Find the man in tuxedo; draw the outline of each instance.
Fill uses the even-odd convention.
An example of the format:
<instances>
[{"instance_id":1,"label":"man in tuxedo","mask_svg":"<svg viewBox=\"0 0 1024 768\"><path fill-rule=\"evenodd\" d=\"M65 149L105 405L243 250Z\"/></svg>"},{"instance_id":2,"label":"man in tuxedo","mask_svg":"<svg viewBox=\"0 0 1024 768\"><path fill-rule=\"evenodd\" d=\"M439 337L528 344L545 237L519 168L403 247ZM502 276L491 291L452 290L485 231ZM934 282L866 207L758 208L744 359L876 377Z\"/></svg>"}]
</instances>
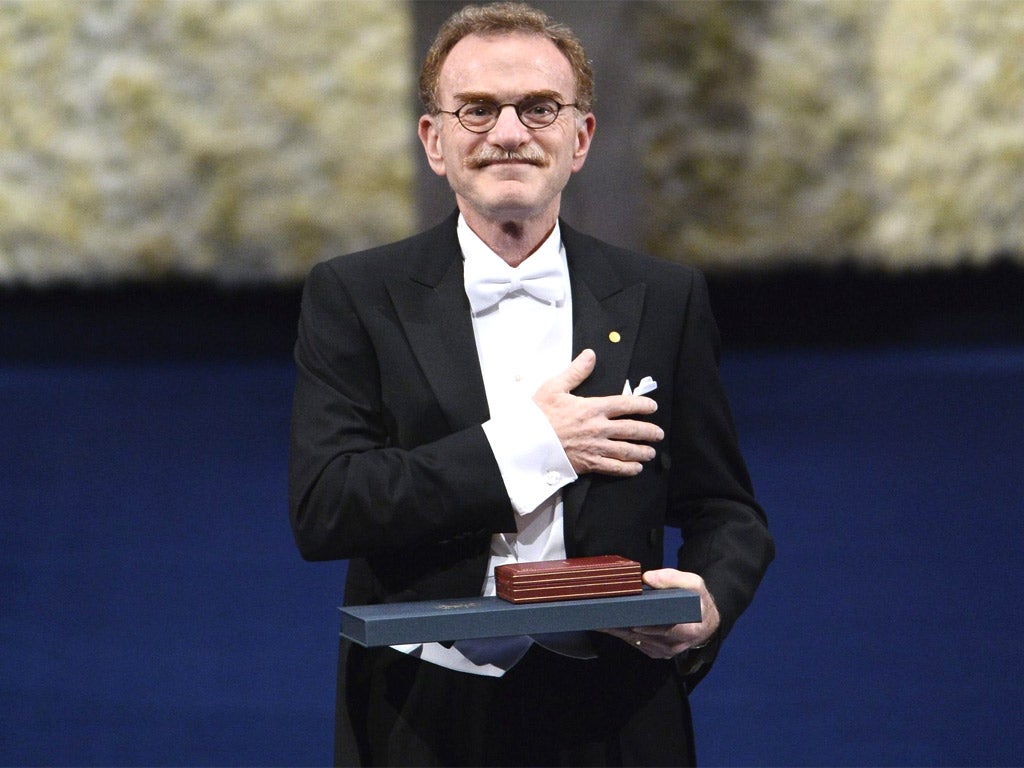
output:
<instances>
[{"instance_id":1,"label":"man in tuxedo","mask_svg":"<svg viewBox=\"0 0 1024 768\"><path fill-rule=\"evenodd\" d=\"M664 626L611 628L598 632L366 649L342 640L339 660L335 758L338 763L412 765L681 765L695 762L687 694L710 667L723 640L749 602L774 553L764 514L754 499L718 374L718 336L702 276L693 269L612 247L573 230L558 218L561 191L586 160L595 132L591 69L573 33L526 5L498 4L464 9L445 23L423 65L419 89L426 109L417 126L428 163L453 188L457 210L446 222L408 240L318 264L307 279L298 331L290 474L290 518L300 551L307 560L350 558L345 594L348 605L494 595L493 568L503 563L616 553L640 562L650 588L685 587L701 595L702 621ZM662 568L664 526L680 527L683 541L673 568Z\"/></svg>"}]
</instances>

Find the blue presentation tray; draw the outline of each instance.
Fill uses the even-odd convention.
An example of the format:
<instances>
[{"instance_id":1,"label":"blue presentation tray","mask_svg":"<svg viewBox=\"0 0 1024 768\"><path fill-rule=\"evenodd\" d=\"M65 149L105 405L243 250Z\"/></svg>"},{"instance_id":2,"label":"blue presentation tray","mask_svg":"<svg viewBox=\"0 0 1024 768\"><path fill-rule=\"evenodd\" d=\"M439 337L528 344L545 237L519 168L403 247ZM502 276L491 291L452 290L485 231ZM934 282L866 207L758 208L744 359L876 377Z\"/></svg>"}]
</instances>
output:
<instances>
[{"instance_id":1,"label":"blue presentation tray","mask_svg":"<svg viewBox=\"0 0 1024 768\"><path fill-rule=\"evenodd\" d=\"M486 597L341 607L341 635L363 646L376 646L518 635L697 622L701 620L700 599L696 593L681 589L645 589L643 593L629 596L555 601L529 604L515 604L496 597Z\"/></svg>"}]
</instances>

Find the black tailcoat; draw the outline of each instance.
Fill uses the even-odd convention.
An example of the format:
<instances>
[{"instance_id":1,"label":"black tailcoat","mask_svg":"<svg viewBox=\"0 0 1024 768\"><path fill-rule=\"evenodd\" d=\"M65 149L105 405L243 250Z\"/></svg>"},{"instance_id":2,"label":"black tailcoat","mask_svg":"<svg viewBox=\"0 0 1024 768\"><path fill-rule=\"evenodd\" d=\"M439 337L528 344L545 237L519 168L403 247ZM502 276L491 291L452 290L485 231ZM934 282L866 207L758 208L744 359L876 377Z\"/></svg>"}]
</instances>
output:
<instances>
[{"instance_id":1,"label":"black tailcoat","mask_svg":"<svg viewBox=\"0 0 1024 768\"><path fill-rule=\"evenodd\" d=\"M401 242L320 263L310 273L304 294L295 353L298 371L293 414L289 495L291 522L301 554L309 560L351 558L344 599L350 605L479 595L493 533L515 531L514 514L482 426L489 411L477 356L454 215L439 226ZM684 542L671 566L703 576L723 619L716 643L676 665L692 684L707 671L721 641L749 602L774 552L763 511L755 502L718 372L719 338L702 275L694 269L617 248L582 234L561 223L572 291L574 355L589 347L597 353L596 370L575 392L585 396L620 394L625 381L654 377L658 410L650 418L666 432L655 459L634 479L586 474L564 489L565 540L568 557L615 553L641 562L645 570L663 566L663 527L680 527Z\"/></svg>"}]
</instances>

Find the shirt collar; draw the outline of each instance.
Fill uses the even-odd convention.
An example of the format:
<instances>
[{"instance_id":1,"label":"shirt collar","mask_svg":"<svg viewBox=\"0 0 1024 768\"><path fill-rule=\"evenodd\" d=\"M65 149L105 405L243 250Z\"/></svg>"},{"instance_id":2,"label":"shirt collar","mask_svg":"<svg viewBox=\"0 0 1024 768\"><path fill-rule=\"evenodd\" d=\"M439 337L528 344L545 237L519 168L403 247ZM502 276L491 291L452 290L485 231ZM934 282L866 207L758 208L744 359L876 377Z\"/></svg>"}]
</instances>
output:
<instances>
[{"instance_id":1,"label":"shirt collar","mask_svg":"<svg viewBox=\"0 0 1024 768\"><path fill-rule=\"evenodd\" d=\"M503 274L507 271L514 273L515 268L511 267L486 244L469 226L460 212L458 219L457 234L464 260L482 260L485 268L498 274ZM560 231L560 226L557 219L553 230L542 243L528 258L532 265L537 266L547 265L561 272L564 279L568 273Z\"/></svg>"}]
</instances>

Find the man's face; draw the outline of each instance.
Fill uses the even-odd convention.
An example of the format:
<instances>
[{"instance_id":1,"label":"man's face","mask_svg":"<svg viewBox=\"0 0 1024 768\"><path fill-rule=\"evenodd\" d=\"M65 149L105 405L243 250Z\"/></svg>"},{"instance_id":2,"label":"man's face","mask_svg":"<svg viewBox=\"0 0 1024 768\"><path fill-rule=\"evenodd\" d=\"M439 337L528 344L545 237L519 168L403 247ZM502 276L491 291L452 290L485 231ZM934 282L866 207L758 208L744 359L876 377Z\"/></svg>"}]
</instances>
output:
<instances>
[{"instance_id":1,"label":"man's face","mask_svg":"<svg viewBox=\"0 0 1024 768\"><path fill-rule=\"evenodd\" d=\"M558 213L561 192L571 175L583 166L596 123L591 113L581 118L573 107L562 109L554 123L538 130L525 127L512 107L502 108L496 124L488 133L478 134L465 129L453 114L423 115L418 131L432 169L449 180L461 211L470 219L480 217L497 224L536 218L550 219L552 226ZM449 53L442 68L438 86L438 101L442 109L453 112L469 101L486 100L497 104L516 103L530 95L546 95L563 104L572 104L576 97L574 76L569 62L551 41L543 37L516 33L491 36L469 35L458 42Z\"/></svg>"}]
</instances>

